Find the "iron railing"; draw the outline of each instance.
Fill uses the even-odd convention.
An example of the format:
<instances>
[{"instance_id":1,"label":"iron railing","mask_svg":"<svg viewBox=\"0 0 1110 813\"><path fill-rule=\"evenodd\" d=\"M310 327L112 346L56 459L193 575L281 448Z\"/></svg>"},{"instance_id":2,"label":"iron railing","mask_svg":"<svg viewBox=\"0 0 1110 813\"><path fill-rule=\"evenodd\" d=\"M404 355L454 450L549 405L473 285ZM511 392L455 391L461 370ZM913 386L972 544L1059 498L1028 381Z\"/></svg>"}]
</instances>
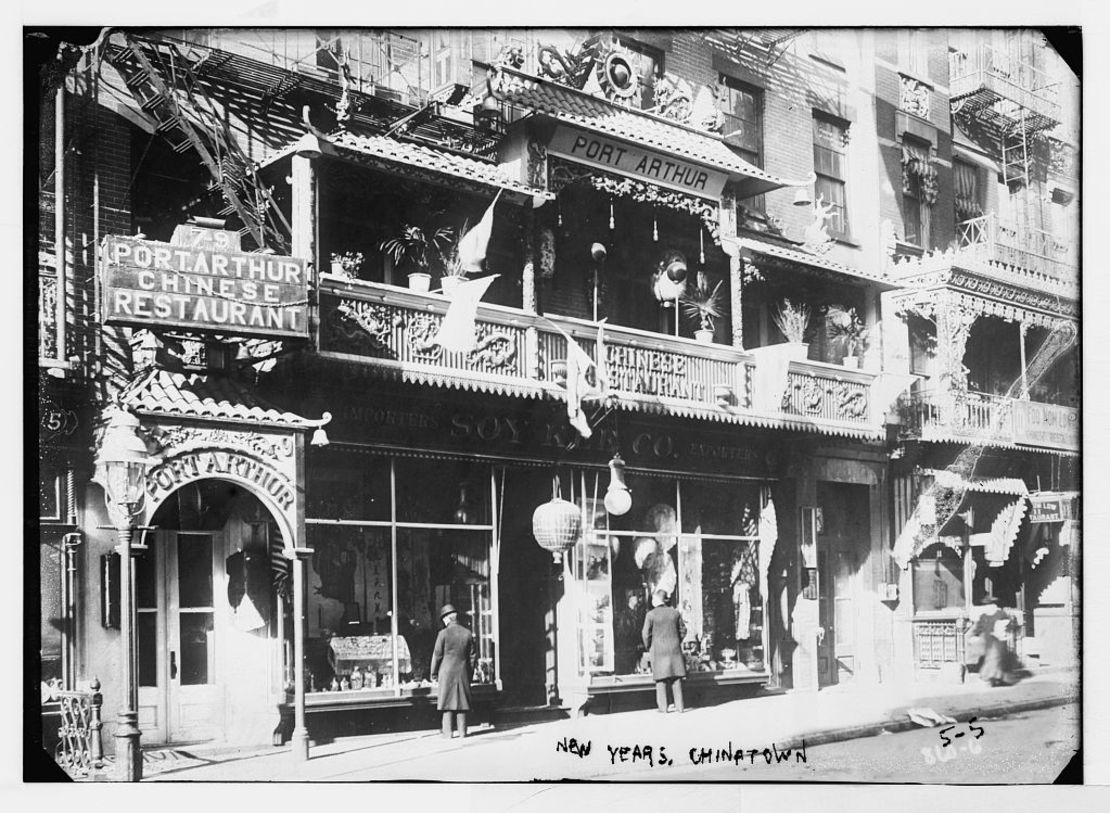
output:
<instances>
[{"instance_id":1,"label":"iron railing","mask_svg":"<svg viewBox=\"0 0 1110 813\"><path fill-rule=\"evenodd\" d=\"M984 43L967 51L957 51L949 54L949 82L950 98L955 102L985 90L1051 122L1060 120L1060 107L1056 85L1048 73L1037 68L1029 62L1003 50Z\"/></svg>"},{"instance_id":2,"label":"iron railing","mask_svg":"<svg viewBox=\"0 0 1110 813\"><path fill-rule=\"evenodd\" d=\"M57 721L56 731L47 731L47 743L51 742L55 733L54 754L55 761L73 779L88 779L104 767L104 760L101 735L102 723L101 717L102 701L99 681L95 679L91 682L89 691L76 691L62 690L52 692L53 701L43 706L44 727L49 726L52 721Z\"/></svg>"},{"instance_id":3,"label":"iron railing","mask_svg":"<svg viewBox=\"0 0 1110 813\"><path fill-rule=\"evenodd\" d=\"M958 223L957 227L961 248L969 249L982 259L995 261L1061 279L1073 277L1076 266L1073 242L1045 230L1023 227L1001 222L995 213L988 214Z\"/></svg>"},{"instance_id":4,"label":"iron railing","mask_svg":"<svg viewBox=\"0 0 1110 813\"><path fill-rule=\"evenodd\" d=\"M944 392L925 391L903 398L901 402L902 432L904 436L925 439L960 439L984 443L996 443L1006 445L1021 444L1066 449L1078 449L1078 410L1072 407L1041 403L1023 399L973 392Z\"/></svg>"}]
</instances>

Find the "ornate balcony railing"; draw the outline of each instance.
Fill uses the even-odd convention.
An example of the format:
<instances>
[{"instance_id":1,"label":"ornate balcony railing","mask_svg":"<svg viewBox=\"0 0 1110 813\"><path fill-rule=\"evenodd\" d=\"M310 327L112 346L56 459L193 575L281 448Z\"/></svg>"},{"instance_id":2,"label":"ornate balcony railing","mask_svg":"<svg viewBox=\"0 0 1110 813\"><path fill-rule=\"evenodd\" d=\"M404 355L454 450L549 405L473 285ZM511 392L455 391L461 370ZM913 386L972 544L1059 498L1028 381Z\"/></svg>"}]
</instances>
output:
<instances>
[{"instance_id":1,"label":"ornate balcony railing","mask_svg":"<svg viewBox=\"0 0 1110 813\"><path fill-rule=\"evenodd\" d=\"M970 249L981 259L995 261L1060 279L1066 279L1075 275L1076 263L1076 253L1072 242L1050 232L1038 229L1020 227L1000 222L994 212L958 223L957 227L961 248Z\"/></svg>"},{"instance_id":2,"label":"ornate balcony railing","mask_svg":"<svg viewBox=\"0 0 1110 813\"><path fill-rule=\"evenodd\" d=\"M969 51L949 53L950 69L949 89L954 111L958 112L964 109L989 111L996 119L1008 121L1011 125L1023 124L1029 132L1046 129L1059 122L1061 114L1056 86L1049 75L1026 61L984 43Z\"/></svg>"},{"instance_id":3,"label":"ornate balcony railing","mask_svg":"<svg viewBox=\"0 0 1110 813\"><path fill-rule=\"evenodd\" d=\"M927 440L956 440L1008 446L1019 445L1037 446L1068 450L1078 450L1078 409L1020 399L972 392L963 393L926 391L904 398L901 403L903 436Z\"/></svg>"},{"instance_id":4,"label":"ornate balcony railing","mask_svg":"<svg viewBox=\"0 0 1110 813\"><path fill-rule=\"evenodd\" d=\"M448 307L447 298L374 283L352 282L325 275L321 285L319 351L327 355L376 365L381 373L416 383L441 383L481 391L532 396L561 397L566 380L567 334L593 359L597 358L598 325L585 320L555 315L540 317L497 305L480 305L476 321L477 348L467 353L447 352L433 342ZM608 324L604 330L605 359L611 390L628 408L721 421L810 428L842 434L875 435L870 405L870 386L873 373L817 362L790 362L787 387L779 408L770 413L754 409L753 388L754 356L728 345L711 344Z\"/></svg>"}]
</instances>

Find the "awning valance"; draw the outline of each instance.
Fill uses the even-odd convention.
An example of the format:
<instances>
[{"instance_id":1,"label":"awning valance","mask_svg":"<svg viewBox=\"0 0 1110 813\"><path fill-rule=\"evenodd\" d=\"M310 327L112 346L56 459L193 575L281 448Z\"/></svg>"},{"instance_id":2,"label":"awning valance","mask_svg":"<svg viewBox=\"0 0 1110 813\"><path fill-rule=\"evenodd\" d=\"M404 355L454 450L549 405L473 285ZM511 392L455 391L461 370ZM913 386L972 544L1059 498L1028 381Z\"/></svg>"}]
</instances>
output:
<instances>
[{"instance_id":1,"label":"awning valance","mask_svg":"<svg viewBox=\"0 0 1110 813\"><path fill-rule=\"evenodd\" d=\"M901 568L907 568L911 560L933 544L942 543L958 549L966 534L971 547L983 547L989 566L999 566L1005 562L1028 509L1028 491L1023 481L1016 478L997 478L973 481L962 480L950 472L928 472L937 478L924 488L909 519L896 540L892 553ZM953 496L958 500L946 517L938 516L937 500ZM972 526L965 526L969 518Z\"/></svg>"}]
</instances>

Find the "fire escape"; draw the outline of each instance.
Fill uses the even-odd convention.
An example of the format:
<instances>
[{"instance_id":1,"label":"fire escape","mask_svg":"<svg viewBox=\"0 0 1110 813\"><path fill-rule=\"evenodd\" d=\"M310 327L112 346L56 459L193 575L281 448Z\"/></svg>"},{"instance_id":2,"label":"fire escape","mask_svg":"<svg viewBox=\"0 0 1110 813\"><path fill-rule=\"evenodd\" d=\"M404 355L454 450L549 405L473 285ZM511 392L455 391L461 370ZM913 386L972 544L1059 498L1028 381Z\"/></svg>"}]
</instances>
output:
<instances>
[{"instance_id":1,"label":"fire escape","mask_svg":"<svg viewBox=\"0 0 1110 813\"><path fill-rule=\"evenodd\" d=\"M985 251L986 258L1056 277L1067 275L1071 266L1069 247L1050 231L1041 227L1040 197L1033 186L1038 170L1036 153L1046 135L1061 122L1061 113L1056 87L1046 72L1037 68L1027 59L1016 55L1016 49L1004 49L983 43L968 51L950 53L950 98L954 120L968 134L990 147L1000 162L1002 178L1009 190L1012 222L1002 223L994 212L959 224L962 245Z\"/></svg>"},{"instance_id":2,"label":"fire escape","mask_svg":"<svg viewBox=\"0 0 1110 813\"><path fill-rule=\"evenodd\" d=\"M257 249L269 248L279 253L287 253L290 225L257 173L256 165L246 153L232 132L226 111L208 95L199 77L207 65L204 53L193 54L188 46L164 40L153 41L120 31L107 49L107 58L120 74L141 109L154 120L156 132L170 143L175 152L182 154L193 152L198 156L211 177L210 189L221 192L225 205L219 212L220 217L238 216L240 234L253 240Z\"/></svg>"}]
</instances>

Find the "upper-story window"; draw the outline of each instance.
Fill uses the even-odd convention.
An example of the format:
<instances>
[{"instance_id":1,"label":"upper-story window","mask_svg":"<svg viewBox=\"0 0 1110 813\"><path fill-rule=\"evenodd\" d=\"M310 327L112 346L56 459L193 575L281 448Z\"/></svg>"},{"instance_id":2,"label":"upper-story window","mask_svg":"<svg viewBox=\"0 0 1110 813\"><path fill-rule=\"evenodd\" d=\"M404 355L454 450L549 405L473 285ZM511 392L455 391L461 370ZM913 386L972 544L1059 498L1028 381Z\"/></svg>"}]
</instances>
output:
<instances>
[{"instance_id":1,"label":"upper-story window","mask_svg":"<svg viewBox=\"0 0 1110 813\"><path fill-rule=\"evenodd\" d=\"M929 145L906 136L903 141L903 207L905 238L906 242L927 249L931 247L931 224L932 204L935 200L935 170L932 166L929 155L930 149ZM926 185L932 184L932 192Z\"/></svg>"},{"instance_id":2,"label":"upper-story window","mask_svg":"<svg viewBox=\"0 0 1110 813\"><path fill-rule=\"evenodd\" d=\"M961 223L982 216L984 212L979 168L975 165L966 161L955 159L953 163L955 194L954 202L956 222Z\"/></svg>"},{"instance_id":3,"label":"upper-story window","mask_svg":"<svg viewBox=\"0 0 1110 813\"><path fill-rule=\"evenodd\" d=\"M650 109L654 104L654 89L657 78L662 76L664 69L663 53L657 49L643 44L633 39L625 37L617 37L619 44L629 52L633 68L639 78L640 86L640 93L636 101L641 109Z\"/></svg>"},{"instance_id":4,"label":"upper-story window","mask_svg":"<svg viewBox=\"0 0 1110 813\"><path fill-rule=\"evenodd\" d=\"M745 160L757 167L763 167L763 94L760 89L746 85L730 77L722 76L723 99L722 104L725 121L723 131L727 143ZM760 210L764 209L764 195L759 196L744 201L744 205Z\"/></svg>"},{"instance_id":5,"label":"upper-story window","mask_svg":"<svg viewBox=\"0 0 1110 813\"><path fill-rule=\"evenodd\" d=\"M831 217L827 227L832 235L844 237L849 236L849 226L846 195L848 130L846 126L830 118L815 114L813 118L813 138L814 168L816 175L815 191L825 205L832 204Z\"/></svg>"},{"instance_id":6,"label":"upper-story window","mask_svg":"<svg viewBox=\"0 0 1110 813\"><path fill-rule=\"evenodd\" d=\"M927 31L920 29L906 29L900 39L899 47L900 53L900 63L908 72L918 78L929 79L928 64L929 52Z\"/></svg>"}]
</instances>

